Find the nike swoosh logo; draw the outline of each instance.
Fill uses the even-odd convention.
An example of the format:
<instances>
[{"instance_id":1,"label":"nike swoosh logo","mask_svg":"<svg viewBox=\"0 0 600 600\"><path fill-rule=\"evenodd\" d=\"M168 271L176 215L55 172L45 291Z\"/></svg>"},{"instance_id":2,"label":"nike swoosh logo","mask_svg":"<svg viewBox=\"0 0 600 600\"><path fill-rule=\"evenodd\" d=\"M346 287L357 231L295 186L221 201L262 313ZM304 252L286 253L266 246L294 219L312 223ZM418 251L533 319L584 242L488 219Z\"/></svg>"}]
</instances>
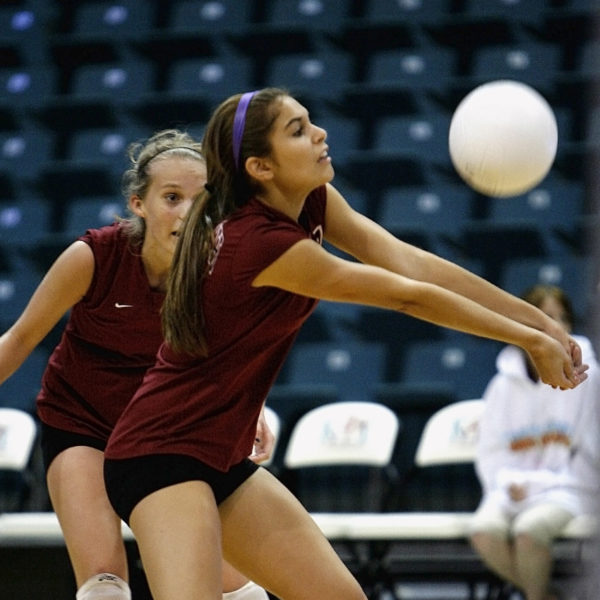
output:
<instances>
[{"instance_id":1,"label":"nike swoosh logo","mask_svg":"<svg viewBox=\"0 0 600 600\"><path fill-rule=\"evenodd\" d=\"M127 304L121 304L117 302L115 302L115 307L118 308L124 308L133 307L133 305Z\"/></svg>"}]
</instances>

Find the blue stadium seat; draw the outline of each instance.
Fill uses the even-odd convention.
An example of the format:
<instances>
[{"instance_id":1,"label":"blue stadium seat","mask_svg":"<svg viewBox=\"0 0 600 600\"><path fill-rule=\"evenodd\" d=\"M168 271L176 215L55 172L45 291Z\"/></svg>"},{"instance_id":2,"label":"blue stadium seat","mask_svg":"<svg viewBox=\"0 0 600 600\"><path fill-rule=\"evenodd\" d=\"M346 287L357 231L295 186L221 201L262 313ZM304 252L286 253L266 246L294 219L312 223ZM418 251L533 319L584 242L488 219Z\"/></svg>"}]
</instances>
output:
<instances>
[{"instance_id":1,"label":"blue stadium seat","mask_svg":"<svg viewBox=\"0 0 600 600\"><path fill-rule=\"evenodd\" d=\"M407 186L389 188L383 193L379 203L378 222L389 230L413 228L434 235L444 235L452 239L458 236L464 223L471 219L473 214L472 207L474 196L473 192L466 186L447 184L439 185Z\"/></svg>"},{"instance_id":2,"label":"blue stadium seat","mask_svg":"<svg viewBox=\"0 0 600 600\"><path fill-rule=\"evenodd\" d=\"M51 22L51 11L41 2L31 2L27 3L17 3L0 7L0 39L10 47L15 49L27 65L43 64L49 61L49 55L47 45L47 39L45 34Z\"/></svg>"},{"instance_id":3,"label":"blue stadium seat","mask_svg":"<svg viewBox=\"0 0 600 600\"><path fill-rule=\"evenodd\" d=\"M353 57L346 53L327 50L309 53L299 53L280 55L276 56L270 60L266 73L266 84L289 89L295 95L313 97L323 99L337 97L349 83L353 81Z\"/></svg>"},{"instance_id":4,"label":"blue stadium seat","mask_svg":"<svg viewBox=\"0 0 600 600\"><path fill-rule=\"evenodd\" d=\"M115 40L131 39L141 34L152 30L154 23L154 2L140 2L136 0L111 0L109 1L96 1L76 3L73 21L73 33L78 36L93 37L108 37Z\"/></svg>"},{"instance_id":5,"label":"blue stadium seat","mask_svg":"<svg viewBox=\"0 0 600 600\"><path fill-rule=\"evenodd\" d=\"M502 345L492 341L479 338L474 338L456 333L447 339L437 340L418 341L411 344L406 351L404 363L399 379L402 383L444 383L449 385L458 399L480 398L487 384L495 372L495 362L497 354Z\"/></svg>"},{"instance_id":6,"label":"blue stadium seat","mask_svg":"<svg viewBox=\"0 0 600 600\"><path fill-rule=\"evenodd\" d=\"M386 359L385 372L382 381L398 381L406 351L414 342L426 340L437 340L442 338L444 334L443 329L436 325L398 312L374 307L363 307L359 314L354 328L356 337L365 342L386 345Z\"/></svg>"},{"instance_id":7,"label":"blue stadium seat","mask_svg":"<svg viewBox=\"0 0 600 600\"><path fill-rule=\"evenodd\" d=\"M533 221L526 221L522 219L496 220L472 220L464 224L459 243L463 251L468 257L482 261L484 268L482 275L493 283L498 284L503 264L507 261L519 258L538 258L548 256L551 250L551 243L545 226Z\"/></svg>"},{"instance_id":8,"label":"blue stadium seat","mask_svg":"<svg viewBox=\"0 0 600 600\"><path fill-rule=\"evenodd\" d=\"M566 233L572 233L575 229L585 206L585 184L581 181L569 181L553 173L544 178L533 190L519 196L507 198L489 198L489 220L501 222L513 220L534 223L541 227L547 227L550 232L556 230Z\"/></svg>"},{"instance_id":9,"label":"blue stadium seat","mask_svg":"<svg viewBox=\"0 0 600 600\"><path fill-rule=\"evenodd\" d=\"M130 106L136 104L146 95L154 91L155 87L153 65L141 59L131 60L127 59L104 63L91 63L80 66L75 70L72 76L70 99L79 102L93 102L98 101L107 103L114 108Z\"/></svg>"},{"instance_id":10,"label":"blue stadium seat","mask_svg":"<svg viewBox=\"0 0 600 600\"><path fill-rule=\"evenodd\" d=\"M373 146L376 150L407 155L425 162L451 168L451 163L448 148L448 134L451 117L445 113L432 111L428 113L386 116L376 121L375 126Z\"/></svg>"},{"instance_id":11,"label":"blue stadium seat","mask_svg":"<svg viewBox=\"0 0 600 600\"><path fill-rule=\"evenodd\" d=\"M171 2L168 30L174 34L194 34L235 33L243 34L252 22L252 3L235 0L219 0L211 1L183 0L181 1Z\"/></svg>"},{"instance_id":12,"label":"blue stadium seat","mask_svg":"<svg viewBox=\"0 0 600 600\"><path fill-rule=\"evenodd\" d=\"M74 132L69 140L66 157L69 161L80 162L100 163L120 175L130 166L127 156L127 149L130 144L146 137L149 132L140 128L122 128L104 128L84 129Z\"/></svg>"},{"instance_id":13,"label":"blue stadium seat","mask_svg":"<svg viewBox=\"0 0 600 600\"><path fill-rule=\"evenodd\" d=\"M483 21L495 19L505 20L520 25L524 25L541 26L549 7L546 2L537 2L529 0L489 0L483 3L478 0L466 0L462 13L465 17Z\"/></svg>"},{"instance_id":14,"label":"blue stadium seat","mask_svg":"<svg viewBox=\"0 0 600 600\"><path fill-rule=\"evenodd\" d=\"M589 79L596 77L600 74L600 40L593 39L583 43L580 48L580 52L577 58L576 71L578 75Z\"/></svg>"},{"instance_id":15,"label":"blue stadium seat","mask_svg":"<svg viewBox=\"0 0 600 600\"><path fill-rule=\"evenodd\" d=\"M557 75L562 71L562 50L559 44L526 41L518 43L485 46L477 50L474 56L471 74L473 79L473 85L497 79L511 79L523 82L535 88L550 99L555 92Z\"/></svg>"},{"instance_id":16,"label":"blue stadium seat","mask_svg":"<svg viewBox=\"0 0 600 600\"><path fill-rule=\"evenodd\" d=\"M16 254L11 252L9 268L5 270L0 271L0 318L7 327L19 317L42 278L33 265Z\"/></svg>"},{"instance_id":17,"label":"blue stadium seat","mask_svg":"<svg viewBox=\"0 0 600 600\"><path fill-rule=\"evenodd\" d=\"M43 373L46 367L49 356L49 352L40 346L34 350L17 371L0 386L0 407L17 408L25 411L31 414L35 414L35 400L41 386L41 381Z\"/></svg>"},{"instance_id":18,"label":"blue stadium seat","mask_svg":"<svg viewBox=\"0 0 600 600\"><path fill-rule=\"evenodd\" d=\"M592 271L592 261L590 257L563 253L543 258L529 258L517 259L507 262L503 267L499 286L517 296L522 295L526 289L538 283L557 286L565 290L571 300L577 317L582 323L592 306L593 299L591 275Z\"/></svg>"},{"instance_id":19,"label":"blue stadium seat","mask_svg":"<svg viewBox=\"0 0 600 600\"><path fill-rule=\"evenodd\" d=\"M592 148L596 148L600 147L600 105L591 107L590 108L586 118L584 137L584 141L587 146Z\"/></svg>"},{"instance_id":20,"label":"blue stadium seat","mask_svg":"<svg viewBox=\"0 0 600 600\"><path fill-rule=\"evenodd\" d=\"M206 99L210 104L215 106L232 94L243 92L252 88L253 74L253 63L250 58L230 55L226 56L182 59L173 63L168 75L167 92L171 100L176 103L180 100L197 97Z\"/></svg>"},{"instance_id":21,"label":"blue stadium seat","mask_svg":"<svg viewBox=\"0 0 600 600\"><path fill-rule=\"evenodd\" d=\"M350 342L333 342L311 343L296 344L287 360L288 364L286 369L289 384L331 384L336 385L341 400L363 400L371 398L374 391L374 386L384 378L386 355L385 347L382 343Z\"/></svg>"},{"instance_id":22,"label":"blue stadium seat","mask_svg":"<svg viewBox=\"0 0 600 600\"><path fill-rule=\"evenodd\" d=\"M0 239L3 243L16 244L22 247L28 247L35 244L51 231L51 206L43 199L31 196L27 196L13 200L0 200Z\"/></svg>"},{"instance_id":23,"label":"blue stadium seat","mask_svg":"<svg viewBox=\"0 0 600 600\"><path fill-rule=\"evenodd\" d=\"M397 21L421 26L444 21L452 11L452 4L451 0L427 0L427 2L421 1L381 0L367 0L364 10L363 18L370 23L386 23Z\"/></svg>"},{"instance_id":24,"label":"blue stadium seat","mask_svg":"<svg viewBox=\"0 0 600 600\"><path fill-rule=\"evenodd\" d=\"M394 87L403 87L434 90L443 89L455 78L458 66L456 53L450 48L430 46L401 49L384 50L375 52L368 57L365 79L365 83L370 85Z\"/></svg>"},{"instance_id":25,"label":"blue stadium seat","mask_svg":"<svg viewBox=\"0 0 600 600\"><path fill-rule=\"evenodd\" d=\"M338 0L331 2L324 0L274 0L267 3L267 10L265 22L270 26L280 28L285 30L302 28L311 31L325 31L329 33L334 32L343 26L345 19L350 16L351 1L347 0Z\"/></svg>"},{"instance_id":26,"label":"blue stadium seat","mask_svg":"<svg viewBox=\"0 0 600 600\"><path fill-rule=\"evenodd\" d=\"M53 159L54 151L54 138L53 134L41 128L27 128L14 131L0 131L0 169L10 173L17 185L18 190L22 182L35 182L41 173L47 162Z\"/></svg>"},{"instance_id":27,"label":"blue stadium seat","mask_svg":"<svg viewBox=\"0 0 600 600\"><path fill-rule=\"evenodd\" d=\"M111 224L115 221L117 216L126 217L125 202L117 197L93 197L83 199L71 201L68 205L66 212L64 230L66 234L74 238L84 233L86 229L100 227Z\"/></svg>"},{"instance_id":28,"label":"blue stadium seat","mask_svg":"<svg viewBox=\"0 0 600 600\"><path fill-rule=\"evenodd\" d=\"M0 102L9 106L17 112L27 109L38 109L51 97L58 91L57 71L53 65L45 65L43 66L29 66L0 68Z\"/></svg>"}]
</instances>

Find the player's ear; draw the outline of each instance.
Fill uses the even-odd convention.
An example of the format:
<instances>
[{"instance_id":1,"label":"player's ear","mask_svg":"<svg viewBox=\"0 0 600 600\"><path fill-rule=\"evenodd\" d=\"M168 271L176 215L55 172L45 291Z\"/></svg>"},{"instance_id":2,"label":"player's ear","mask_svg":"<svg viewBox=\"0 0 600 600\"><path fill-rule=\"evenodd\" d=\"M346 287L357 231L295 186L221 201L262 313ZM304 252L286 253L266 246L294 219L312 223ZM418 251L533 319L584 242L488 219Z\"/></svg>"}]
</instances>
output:
<instances>
[{"instance_id":1,"label":"player's ear","mask_svg":"<svg viewBox=\"0 0 600 600\"><path fill-rule=\"evenodd\" d=\"M272 179L273 173L271 161L267 158L251 157L246 158L245 166L246 170L250 176L259 181L262 182Z\"/></svg>"},{"instance_id":2,"label":"player's ear","mask_svg":"<svg viewBox=\"0 0 600 600\"><path fill-rule=\"evenodd\" d=\"M144 201L137 195L132 195L129 199L129 207L132 213L140 217L145 218Z\"/></svg>"}]
</instances>

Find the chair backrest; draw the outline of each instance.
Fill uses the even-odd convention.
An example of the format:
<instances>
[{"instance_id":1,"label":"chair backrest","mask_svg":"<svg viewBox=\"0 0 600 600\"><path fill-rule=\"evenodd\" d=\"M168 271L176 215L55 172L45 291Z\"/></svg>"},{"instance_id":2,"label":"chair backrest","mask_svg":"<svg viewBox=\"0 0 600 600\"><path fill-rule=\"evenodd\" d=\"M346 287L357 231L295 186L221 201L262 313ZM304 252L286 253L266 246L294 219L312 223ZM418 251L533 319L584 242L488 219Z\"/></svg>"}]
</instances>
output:
<instances>
[{"instance_id":1,"label":"chair backrest","mask_svg":"<svg viewBox=\"0 0 600 600\"><path fill-rule=\"evenodd\" d=\"M384 375L386 356L385 346L381 343L349 341L344 343L329 342L296 344L290 355L286 371L289 373L289 383L309 383L332 384L336 386L342 400L362 400L372 396L374 385L381 381Z\"/></svg>"},{"instance_id":2,"label":"chair backrest","mask_svg":"<svg viewBox=\"0 0 600 600\"><path fill-rule=\"evenodd\" d=\"M416 453L415 462L419 467L448 464L456 464L474 461L478 434L479 422L484 406L484 399L471 399L456 402L444 407L431 416L424 428Z\"/></svg>"},{"instance_id":3,"label":"chair backrest","mask_svg":"<svg viewBox=\"0 0 600 600\"><path fill-rule=\"evenodd\" d=\"M281 430L281 420L278 414L271 408L266 405L264 411L266 422L275 439L275 442L271 456L265 461L260 464L263 466L268 466L272 464L275 456Z\"/></svg>"},{"instance_id":4,"label":"chair backrest","mask_svg":"<svg viewBox=\"0 0 600 600\"><path fill-rule=\"evenodd\" d=\"M34 418L27 412L12 408L0 408L0 469L21 471L26 468L31 456L37 433L37 427Z\"/></svg>"},{"instance_id":5,"label":"chair backrest","mask_svg":"<svg viewBox=\"0 0 600 600\"><path fill-rule=\"evenodd\" d=\"M487 384L496 371L496 361L497 355L502 346L499 342L482 338L476 338L457 332L448 332L445 338L431 341L418 340L410 344L405 353L399 380L408 383L416 383L424 381L431 383L446 383L451 386L457 398L462 400L481 396Z\"/></svg>"},{"instance_id":6,"label":"chair backrest","mask_svg":"<svg viewBox=\"0 0 600 600\"><path fill-rule=\"evenodd\" d=\"M390 463L400 426L398 418L392 410L378 403L359 401L342 401L321 406L309 411L298 420L291 434L284 457L285 468L298 468L314 466L352 465L366 465L382 467Z\"/></svg>"}]
</instances>

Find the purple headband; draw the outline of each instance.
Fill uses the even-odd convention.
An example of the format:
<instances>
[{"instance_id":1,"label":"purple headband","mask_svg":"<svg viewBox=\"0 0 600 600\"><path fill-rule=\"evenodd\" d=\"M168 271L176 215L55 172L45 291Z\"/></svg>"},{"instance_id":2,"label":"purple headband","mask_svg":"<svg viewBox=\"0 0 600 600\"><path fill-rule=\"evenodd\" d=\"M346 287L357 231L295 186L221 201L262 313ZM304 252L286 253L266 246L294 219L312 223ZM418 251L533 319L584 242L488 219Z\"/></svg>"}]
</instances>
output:
<instances>
[{"instance_id":1,"label":"purple headband","mask_svg":"<svg viewBox=\"0 0 600 600\"><path fill-rule=\"evenodd\" d=\"M240 99L235 114L233 125L233 155L236 169L239 169L239 165L241 145L245 127L246 113L252 97L258 92L252 91L243 94Z\"/></svg>"}]
</instances>

